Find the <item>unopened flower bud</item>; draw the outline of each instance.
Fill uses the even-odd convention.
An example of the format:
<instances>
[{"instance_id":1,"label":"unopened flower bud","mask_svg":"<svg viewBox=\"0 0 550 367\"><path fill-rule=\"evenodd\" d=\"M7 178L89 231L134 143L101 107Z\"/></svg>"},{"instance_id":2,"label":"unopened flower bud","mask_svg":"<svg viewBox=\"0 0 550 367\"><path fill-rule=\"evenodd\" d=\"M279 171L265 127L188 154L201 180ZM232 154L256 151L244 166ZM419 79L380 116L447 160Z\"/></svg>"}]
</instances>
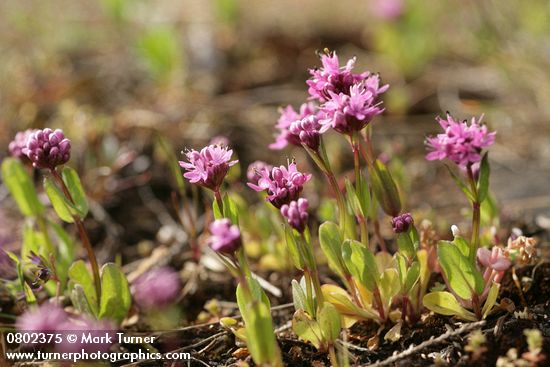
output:
<instances>
[{"instance_id":1,"label":"unopened flower bud","mask_svg":"<svg viewBox=\"0 0 550 367\"><path fill-rule=\"evenodd\" d=\"M290 226L296 230L301 233L305 230L307 223L308 218L308 214L307 210L309 206L307 199L301 198L296 201L293 201L288 204L283 205L281 208L281 213L287 220Z\"/></svg>"},{"instance_id":2,"label":"unopened flower bud","mask_svg":"<svg viewBox=\"0 0 550 367\"><path fill-rule=\"evenodd\" d=\"M31 161L34 167L48 169L52 170L56 167L65 163L70 159L71 143L69 139L65 138L62 130L58 129L54 130L47 128L42 130L37 130L30 135L27 141L27 145L23 151Z\"/></svg>"},{"instance_id":3,"label":"unopened flower bud","mask_svg":"<svg viewBox=\"0 0 550 367\"><path fill-rule=\"evenodd\" d=\"M241 247L242 243L240 231L237 225L232 225L229 219L224 218L215 221L210 224L209 228L211 235L208 241L209 246L215 251L227 254L232 254Z\"/></svg>"},{"instance_id":4,"label":"unopened flower bud","mask_svg":"<svg viewBox=\"0 0 550 367\"><path fill-rule=\"evenodd\" d=\"M414 223L413 218L410 213L405 213L398 216L392 218L391 223L392 221L392 228L395 234L396 233L400 233L407 232L413 224Z\"/></svg>"}]
</instances>

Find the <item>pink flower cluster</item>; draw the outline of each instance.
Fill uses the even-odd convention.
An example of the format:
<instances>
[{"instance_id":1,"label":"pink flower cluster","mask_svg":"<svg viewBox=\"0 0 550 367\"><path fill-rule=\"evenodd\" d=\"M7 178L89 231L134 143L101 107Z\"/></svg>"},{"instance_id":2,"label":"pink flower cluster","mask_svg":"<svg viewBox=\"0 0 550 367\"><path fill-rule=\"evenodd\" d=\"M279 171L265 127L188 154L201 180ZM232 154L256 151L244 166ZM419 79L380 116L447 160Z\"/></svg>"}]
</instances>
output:
<instances>
[{"instance_id":1,"label":"pink flower cluster","mask_svg":"<svg viewBox=\"0 0 550 367\"><path fill-rule=\"evenodd\" d=\"M311 179L312 175L299 172L295 163L290 163L287 168L286 166L275 167L270 170L266 168L258 172L259 178L256 183L250 182L246 185L258 192L267 191L267 199L271 204L280 209L283 205L299 199L299 196L303 189L303 185Z\"/></svg>"},{"instance_id":2,"label":"pink flower cluster","mask_svg":"<svg viewBox=\"0 0 550 367\"><path fill-rule=\"evenodd\" d=\"M307 199L301 198L296 201L293 201L288 204L283 205L281 208L281 213L287 220L290 226L296 230L301 233L305 230L309 216L307 210L309 206Z\"/></svg>"},{"instance_id":3,"label":"pink flower cluster","mask_svg":"<svg viewBox=\"0 0 550 367\"><path fill-rule=\"evenodd\" d=\"M300 106L299 111L297 111L290 105L281 110L281 115L275 127L280 130L276 138L275 142L269 145L269 149L278 150L285 148L288 145L301 146L302 142L316 150L318 146L318 142L312 144L308 135L317 135L317 141L320 127L318 122L319 118L319 113L314 103L305 103ZM300 134L303 131L307 132L303 140ZM306 126L302 127L301 121L307 121Z\"/></svg>"},{"instance_id":4,"label":"pink flower cluster","mask_svg":"<svg viewBox=\"0 0 550 367\"><path fill-rule=\"evenodd\" d=\"M166 267L162 267L150 271L140 276L135 282L132 287L135 302L142 308L151 310L157 308L162 308L170 304L176 300L181 290L181 281L178 273L170 268Z\"/></svg>"},{"instance_id":5,"label":"pink flower cluster","mask_svg":"<svg viewBox=\"0 0 550 367\"><path fill-rule=\"evenodd\" d=\"M240 230L237 225L232 224L229 219L225 218L214 221L210 224L209 229L211 235L208 241L209 246L215 251L231 255L241 247L242 243Z\"/></svg>"},{"instance_id":6,"label":"pink flower cluster","mask_svg":"<svg viewBox=\"0 0 550 367\"><path fill-rule=\"evenodd\" d=\"M27 130L18 132L15 136L13 141L9 143L8 149L11 156L15 158L27 158L26 152L27 143L30 137L36 130L29 129Z\"/></svg>"},{"instance_id":7,"label":"pink flower cluster","mask_svg":"<svg viewBox=\"0 0 550 367\"><path fill-rule=\"evenodd\" d=\"M376 116L380 114L385 110L376 101L378 94L378 87L379 79L370 79L371 84L375 84L376 89L370 89L361 84L353 85L350 89L349 94L341 93L337 94L330 92L332 98L322 106L322 110L325 114L325 118L321 120L322 127L320 131L324 132L331 128L340 133L349 135L356 131L360 131Z\"/></svg>"},{"instance_id":8,"label":"pink flower cluster","mask_svg":"<svg viewBox=\"0 0 550 367\"><path fill-rule=\"evenodd\" d=\"M59 165L66 163L70 159L71 143L69 139L65 138L62 130L58 129L54 130L47 128L42 130L28 130L17 134L14 141L9 146L10 154L15 157L27 156L36 168L53 169Z\"/></svg>"},{"instance_id":9,"label":"pink flower cluster","mask_svg":"<svg viewBox=\"0 0 550 367\"><path fill-rule=\"evenodd\" d=\"M496 132L489 132L486 126L481 124L481 118L477 120L473 117L470 124L465 121L456 121L448 112L446 120L439 117L436 119L445 132L435 136L427 138L426 142L429 152L426 156L426 160L441 160L448 158L456 164L463 168L470 166L481 161L481 153L483 149L488 147L494 143Z\"/></svg>"},{"instance_id":10,"label":"pink flower cluster","mask_svg":"<svg viewBox=\"0 0 550 367\"><path fill-rule=\"evenodd\" d=\"M402 214L392 218L391 220L392 228L394 233L400 233L407 232L411 226L414 222L413 218L410 213L404 213Z\"/></svg>"},{"instance_id":11,"label":"pink flower cluster","mask_svg":"<svg viewBox=\"0 0 550 367\"><path fill-rule=\"evenodd\" d=\"M283 110L276 126L279 131L275 143L270 145L270 149L282 149L290 144L299 146L303 144L314 150L318 149L320 142L320 135L332 128L340 133L349 135L356 131L362 130L373 118L384 111L378 97L388 89L388 85L381 85L379 76L370 72L354 73L355 58L349 59L345 66L341 67L338 56L334 52L321 55L322 68L310 69L311 78L306 81L311 100L317 101L318 105L311 102L302 104L298 113L289 105Z\"/></svg>"},{"instance_id":12,"label":"pink flower cluster","mask_svg":"<svg viewBox=\"0 0 550 367\"><path fill-rule=\"evenodd\" d=\"M490 285L492 280L499 283L503 276L505 271L512 265L511 261L504 251L496 246L491 249L483 248L479 248L477 251L477 256L478 262L485 268L484 277L486 285Z\"/></svg>"},{"instance_id":13,"label":"pink flower cluster","mask_svg":"<svg viewBox=\"0 0 550 367\"><path fill-rule=\"evenodd\" d=\"M269 171L273 170L273 166L265 162L259 160L250 164L247 169L247 178L250 183L257 185L258 181L261 177L260 173L265 169Z\"/></svg>"},{"instance_id":14,"label":"pink flower cluster","mask_svg":"<svg viewBox=\"0 0 550 367\"><path fill-rule=\"evenodd\" d=\"M109 321L98 321L86 316L75 317L71 317L60 307L50 303L46 303L37 308L28 310L18 318L16 326L18 331L25 332L58 333L62 335L62 342L55 344L55 350L59 352L69 353L83 350L89 353L98 352L105 352L111 347L110 343L94 343L83 341L81 336L84 332L94 337L104 336L110 334L114 336L115 328ZM78 339L76 343L70 343L66 342L68 333L77 335Z\"/></svg>"},{"instance_id":15,"label":"pink flower cluster","mask_svg":"<svg viewBox=\"0 0 550 367\"><path fill-rule=\"evenodd\" d=\"M321 59L322 67L309 70L311 77L306 83L309 86L308 91L312 99L317 99L322 103L331 99L332 95L342 93L347 94L352 86L363 82L370 76L370 72L366 71L358 74L352 72L355 66L356 58L349 59L344 67L340 67L339 59L335 52L322 54Z\"/></svg>"},{"instance_id":16,"label":"pink flower cluster","mask_svg":"<svg viewBox=\"0 0 550 367\"><path fill-rule=\"evenodd\" d=\"M182 161L179 162L180 166L187 171L183 176L191 182L215 191L218 191L230 167L236 164L239 161L235 160L231 161L233 151L227 147L215 145L210 145L203 148L200 152L195 150L187 151L186 156L188 162Z\"/></svg>"}]
</instances>

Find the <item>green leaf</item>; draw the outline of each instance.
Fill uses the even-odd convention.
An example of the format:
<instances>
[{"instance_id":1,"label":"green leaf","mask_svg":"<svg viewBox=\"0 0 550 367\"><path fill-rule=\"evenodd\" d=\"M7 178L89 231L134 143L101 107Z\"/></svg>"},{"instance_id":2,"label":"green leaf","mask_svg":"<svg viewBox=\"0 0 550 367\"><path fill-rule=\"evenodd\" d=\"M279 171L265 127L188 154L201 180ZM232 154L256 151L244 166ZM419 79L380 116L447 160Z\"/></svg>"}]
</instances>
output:
<instances>
[{"instance_id":1,"label":"green leaf","mask_svg":"<svg viewBox=\"0 0 550 367\"><path fill-rule=\"evenodd\" d=\"M378 267L374 256L369 249L359 242L354 240L345 240L342 246L342 257L346 266L350 273L360 281L371 293L378 285L380 274L379 276Z\"/></svg>"},{"instance_id":2,"label":"green leaf","mask_svg":"<svg viewBox=\"0 0 550 367\"><path fill-rule=\"evenodd\" d=\"M356 192L352 185L350 181L346 177L345 183L347 200L355 216L365 216L364 212L358 197L357 196Z\"/></svg>"},{"instance_id":3,"label":"green leaf","mask_svg":"<svg viewBox=\"0 0 550 367\"><path fill-rule=\"evenodd\" d=\"M324 222L319 228L319 236L320 246L328 261L329 267L341 277L343 277L346 272L345 266L342 257L342 243L343 241L340 233L340 229L334 222Z\"/></svg>"},{"instance_id":4,"label":"green leaf","mask_svg":"<svg viewBox=\"0 0 550 367\"><path fill-rule=\"evenodd\" d=\"M88 270L84 261L78 260L69 268L68 272L69 278L72 282L81 286L87 299L89 305L93 315L98 315L99 307L98 303L98 299L95 288L93 278L91 274Z\"/></svg>"},{"instance_id":5,"label":"green leaf","mask_svg":"<svg viewBox=\"0 0 550 367\"><path fill-rule=\"evenodd\" d=\"M76 211L77 215L82 219L86 217L89 209L86 195L77 172L73 169L69 167L64 167L62 171L62 178L74 202L74 205L72 205Z\"/></svg>"},{"instance_id":6,"label":"green leaf","mask_svg":"<svg viewBox=\"0 0 550 367\"><path fill-rule=\"evenodd\" d=\"M238 208L237 206L227 193L222 197L223 207L223 212L220 208L217 200L213 200L213 210L215 220L226 218L230 220L232 224L238 224L239 222Z\"/></svg>"},{"instance_id":7,"label":"green leaf","mask_svg":"<svg viewBox=\"0 0 550 367\"><path fill-rule=\"evenodd\" d=\"M40 202L34 185L32 179L25 169L23 165L19 160L12 158L7 158L3 160L1 169L2 171L2 179L16 202L21 213L25 216L40 216L44 211L44 207Z\"/></svg>"},{"instance_id":8,"label":"green leaf","mask_svg":"<svg viewBox=\"0 0 550 367\"><path fill-rule=\"evenodd\" d=\"M455 236L452 242L460 251L464 257L469 258L470 251L470 247L471 247L469 243L464 237L460 236ZM445 241L446 242L450 244L451 244L451 242Z\"/></svg>"},{"instance_id":9,"label":"green leaf","mask_svg":"<svg viewBox=\"0 0 550 367\"><path fill-rule=\"evenodd\" d=\"M277 358L278 348L273 330L272 320L269 307L265 304L261 302L256 305L256 311L251 313L246 326L247 346L256 364L261 365L271 365Z\"/></svg>"},{"instance_id":10,"label":"green leaf","mask_svg":"<svg viewBox=\"0 0 550 367\"><path fill-rule=\"evenodd\" d=\"M34 230L34 225L30 222L26 222L23 228L22 233L22 238L21 257L25 262L32 253L43 256L49 259L50 252L46 251L45 240L43 233Z\"/></svg>"},{"instance_id":11,"label":"green leaf","mask_svg":"<svg viewBox=\"0 0 550 367\"><path fill-rule=\"evenodd\" d=\"M79 284L75 284L71 292L70 298L73 305L80 313L86 314L90 315L94 317L96 316L92 310L83 287Z\"/></svg>"},{"instance_id":12,"label":"green leaf","mask_svg":"<svg viewBox=\"0 0 550 367\"><path fill-rule=\"evenodd\" d=\"M409 230L409 234L412 242L413 242L416 251L417 250L418 250L420 242L420 237L418 231L414 225L413 224Z\"/></svg>"},{"instance_id":13,"label":"green leaf","mask_svg":"<svg viewBox=\"0 0 550 367\"><path fill-rule=\"evenodd\" d=\"M294 315L292 321L292 328L298 337L303 340L308 341L314 345L318 349L322 343L323 338L321 329L319 324L310 316L306 312L302 310L297 310Z\"/></svg>"},{"instance_id":14,"label":"green leaf","mask_svg":"<svg viewBox=\"0 0 550 367\"><path fill-rule=\"evenodd\" d=\"M413 242L412 242L410 237L408 233L407 232L397 233L397 241L398 247L400 252L404 254L407 258L412 259L416 254L416 253Z\"/></svg>"},{"instance_id":15,"label":"green leaf","mask_svg":"<svg viewBox=\"0 0 550 367\"><path fill-rule=\"evenodd\" d=\"M296 280L292 280L291 284L292 288L293 302L295 310L301 310L299 309L305 310L309 312L310 311L310 307L308 305L307 298L305 293L300 284Z\"/></svg>"},{"instance_id":16,"label":"green leaf","mask_svg":"<svg viewBox=\"0 0 550 367\"><path fill-rule=\"evenodd\" d=\"M320 328L325 342L333 342L337 340L339 336L341 329L341 316L337 309L331 304L325 301L317 316Z\"/></svg>"},{"instance_id":17,"label":"green leaf","mask_svg":"<svg viewBox=\"0 0 550 367\"><path fill-rule=\"evenodd\" d=\"M484 305L482 309L482 317L484 320L491 311L496 302L499 292L500 288L500 284L493 282L486 299Z\"/></svg>"},{"instance_id":18,"label":"green leaf","mask_svg":"<svg viewBox=\"0 0 550 367\"><path fill-rule=\"evenodd\" d=\"M65 230L61 226L56 223L52 222L48 222L48 224L53 230L57 237L57 242L58 254L57 258L56 269L61 281L63 287L67 279L68 275L68 270L73 262L75 255L75 245L73 240Z\"/></svg>"},{"instance_id":19,"label":"green leaf","mask_svg":"<svg viewBox=\"0 0 550 367\"><path fill-rule=\"evenodd\" d=\"M365 319L370 319L380 322L379 314L375 313L369 306L362 308L360 308L352 302L348 293L343 289L337 286L329 284L324 284L321 288L326 301L334 305L340 313L347 316Z\"/></svg>"},{"instance_id":20,"label":"green leaf","mask_svg":"<svg viewBox=\"0 0 550 367\"><path fill-rule=\"evenodd\" d=\"M475 198L473 194L467 185L463 182L461 178L456 175L448 165L445 165L451 176L457 185L464 193L468 198L471 202L475 201Z\"/></svg>"},{"instance_id":21,"label":"green leaf","mask_svg":"<svg viewBox=\"0 0 550 367\"><path fill-rule=\"evenodd\" d=\"M230 219L231 223L239 225L239 217L238 208L233 199L226 193L223 198L224 208L224 215L225 217Z\"/></svg>"},{"instance_id":22,"label":"green leaf","mask_svg":"<svg viewBox=\"0 0 550 367\"><path fill-rule=\"evenodd\" d=\"M386 214L392 216L398 215L401 211L401 203L398 188L389 171L382 161L376 160L369 168L372 187L380 205Z\"/></svg>"},{"instance_id":23,"label":"green leaf","mask_svg":"<svg viewBox=\"0 0 550 367\"><path fill-rule=\"evenodd\" d=\"M396 266L396 261L394 257L395 256L393 256L387 252L383 251L380 251L376 253L375 258L377 266L378 271L381 273L385 270L389 268L395 268Z\"/></svg>"},{"instance_id":24,"label":"green leaf","mask_svg":"<svg viewBox=\"0 0 550 367\"><path fill-rule=\"evenodd\" d=\"M398 270L401 283L403 287L405 283L407 275L407 258L403 255L399 253L396 253L397 270Z\"/></svg>"},{"instance_id":25,"label":"green leaf","mask_svg":"<svg viewBox=\"0 0 550 367\"><path fill-rule=\"evenodd\" d=\"M390 268L385 270L382 274L380 278L380 284L379 288L382 301L387 309L390 307L394 297L399 293L401 289L398 271L395 269Z\"/></svg>"},{"instance_id":26,"label":"green leaf","mask_svg":"<svg viewBox=\"0 0 550 367\"><path fill-rule=\"evenodd\" d=\"M356 194L360 203L364 217L369 217L369 210L372 202L369 187L366 183L364 176L360 174L360 181L358 186L356 190Z\"/></svg>"},{"instance_id":27,"label":"green leaf","mask_svg":"<svg viewBox=\"0 0 550 367\"><path fill-rule=\"evenodd\" d=\"M451 288L458 296L464 299L471 299L474 293L480 294L483 292L484 284L482 275L470 261L461 252L456 245L443 241L438 242L437 254L440 264Z\"/></svg>"},{"instance_id":28,"label":"green leaf","mask_svg":"<svg viewBox=\"0 0 550 367\"><path fill-rule=\"evenodd\" d=\"M241 284L237 285L237 302L246 327L246 338L247 346L256 364L266 364L272 362L278 358L278 349L273 331L273 325L271 316L269 299L258 283L255 279L249 279L250 288L252 295L246 295Z\"/></svg>"},{"instance_id":29,"label":"green leaf","mask_svg":"<svg viewBox=\"0 0 550 367\"><path fill-rule=\"evenodd\" d=\"M218 204L218 200L214 200L212 206L214 217L214 219L218 220L224 218L224 216L221 209Z\"/></svg>"},{"instance_id":30,"label":"green leaf","mask_svg":"<svg viewBox=\"0 0 550 367\"><path fill-rule=\"evenodd\" d=\"M465 320L470 321L477 321L477 319L473 313L463 308L452 294L448 292L432 292L424 296L423 301L423 305L430 310L437 313L444 315L453 316L455 315Z\"/></svg>"},{"instance_id":31,"label":"green leaf","mask_svg":"<svg viewBox=\"0 0 550 367\"><path fill-rule=\"evenodd\" d=\"M26 301L29 304L36 304L37 300L35 295L34 294L32 289L25 280L23 283L24 292Z\"/></svg>"},{"instance_id":32,"label":"green leaf","mask_svg":"<svg viewBox=\"0 0 550 367\"><path fill-rule=\"evenodd\" d=\"M407 273L406 280L405 278L403 293L409 293L410 291L415 285L418 281L420 276L420 265L418 261L414 261L411 265Z\"/></svg>"},{"instance_id":33,"label":"green leaf","mask_svg":"<svg viewBox=\"0 0 550 367\"><path fill-rule=\"evenodd\" d=\"M68 223L74 223L74 218L73 216L77 214L77 212L73 205L65 196L62 191L58 188L54 182L49 176L44 179L44 187L45 191L51 202L53 207L59 218Z\"/></svg>"},{"instance_id":34,"label":"green leaf","mask_svg":"<svg viewBox=\"0 0 550 367\"><path fill-rule=\"evenodd\" d=\"M285 235L287 247L291 258L293 262L295 267L300 270L303 270L304 266L304 261L303 256L293 230L288 226L285 225Z\"/></svg>"},{"instance_id":35,"label":"green leaf","mask_svg":"<svg viewBox=\"0 0 550 367\"><path fill-rule=\"evenodd\" d=\"M131 305L131 295L128 283L126 277L119 267L113 263L107 263L102 267L101 274L101 292L99 313L98 315L100 319L109 319L114 320L120 323L127 315Z\"/></svg>"},{"instance_id":36,"label":"green leaf","mask_svg":"<svg viewBox=\"0 0 550 367\"><path fill-rule=\"evenodd\" d=\"M489 189L489 185L490 167L488 159L488 152L484 154L484 155L480 164L479 178L477 190L478 190L478 200L481 204L487 197Z\"/></svg>"}]
</instances>

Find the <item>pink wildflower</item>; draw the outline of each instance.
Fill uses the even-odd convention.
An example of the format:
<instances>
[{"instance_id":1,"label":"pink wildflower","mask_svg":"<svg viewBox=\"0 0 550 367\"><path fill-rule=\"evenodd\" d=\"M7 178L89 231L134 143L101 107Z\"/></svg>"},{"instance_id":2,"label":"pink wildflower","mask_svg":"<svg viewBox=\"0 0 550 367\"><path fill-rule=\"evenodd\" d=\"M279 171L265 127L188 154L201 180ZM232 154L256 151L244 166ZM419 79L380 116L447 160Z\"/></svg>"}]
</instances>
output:
<instances>
[{"instance_id":1,"label":"pink wildflower","mask_svg":"<svg viewBox=\"0 0 550 367\"><path fill-rule=\"evenodd\" d=\"M257 185L258 181L261 177L260 172L265 169L272 170L273 166L265 162L261 161L255 161L248 166L247 171L247 177L248 181L252 183Z\"/></svg>"},{"instance_id":2,"label":"pink wildflower","mask_svg":"<svg viewBox=\"0 0 550 367\"><path fill-rule=\"evenodd\" d=\"M509 268L511 264L510 260L499 247L493 247L492 250L485 248L479 248L477 254L477 258L480 264L487 268L492 269L496 271L503 271Z\"/></svg>"},{"instance_id":3,"label":"pink wildflower","mask_svg":"<svg viewBox=\"0 0 550 367\"><path fill-rule=\"evenodd\" d=\"M349 93L350 87L355 84L364 81L371 73L367 71L357 74L352 72L356 61L355 57L347 61L346 65L340 68L339 56L334 52L321 55L322 68L310 69L311 78L305 82L309 86L308 91L312 99L317 99L322 103L332 98L331 94Z\"/></svg>"},{"instance_id":4,"label":"pink wildflower","mask_svg":"<svg viewBox=\"0 0 550 367\"><path fill-rule=\"evenodd\" d=\"M485 125L480 124L481 118L477 120L473 117L469 126L466 121L460 122L456 120L447 112L447 119L443 119L439 117L436 119L444 130L444 132L436 136L427 138L426 142L429 152L426 156L426 160L441 160L448 158L456 164L463 168L481 161L481 153L483 149L488 147L494 143L496 132L489 132Z\"/></svg>"},{"instance_id":5,"label":"pink wildflower","mask_svg":"<svg viewBox=\"0 0 550 367\"><path fill-rule=\"evenodd\" d=\"M291 125L296 122L304 119L310 116L314 116L317 114L315 105L312 103L305 103L300 106L299 112L297 111L290 105L280 110L281 115L275 127L279 130L279 132L274 143L270 144L269 148L273 150L280 150L284 148L289 144L297 146L301 146L301 141L299 133L293 132L290 131Z\"/></svg>"},{"instance_id":6,"label":"pink wildflower","mask_svg":"<svg viewBox=\"0 0 550 367\"><path fill-rule=\"evenodd\" d=\"M42 130L37 130L31 133L28 137L26 147L22 151L31 161L36 168L43 168L53 170L56 166L64 164L70 159L71 143L69 139L65 138L63 132L59 129L54 130L47 128Z\"/></svg>"},{"instance_id":7,"label":"pink wildflower","mask_svg":"<svg viewBox=\"0 0 550 367\"><path fill-rule=\"evenodd\" d=\"M232 254L241 247L242 243L240 231L237 225L232 225L229 219L224 218L215 221L210 224L209 228L211 235L208 241L209 246L215 251L227 254Z\"/></svg>"},{"instance_id":8,"label":"pink wildflower","mask_svg":"<svg viewBox=\"0 0 550 367\"><path fill-rule=\"evenodd\" d=\"M311 179L311 174L305 174L298 171L295 163L291 163L287 166L274 167L271 171L266 168L259 172L260 177L257 183L250 182L246 185L258 192L267 191L267 199L271 204L280 209L284 204L288 204L294 200L298 200L300 194L303 189L303 185Z\"/></svg>"},{"instance_id":9,"label":"pink wildflower","mask_svg":"<svg viewBox=\"0 0 550 367\"><path fill-rule=\"evenodd\" d=\"M152 270L140 276L133 285L132 289L135 301L141 308L146 309L162 308L170 304L176 300L181 290L181 282L177 272L168 267L165 267Z\"/></svg>"},{"instance_id":10,"label":"pink wildflower","mask_svg":"<svg viewBox=\"0 0 550 367\"><path fill-rule=\"evenodd\" d=\"M350 87L349 94L329 92L330 98L321 108L326 117L320 121L322 126L319 132L323 133L332 127L337 131L343 134L350 134L356 131L360 131L376 116L381 114L384 110L377 101L378 95L386 90L388 86L379 87L379 77L376 75L371 75L365 83L357 84Z\"/></svg>"},{"instance_id":11,"label":"pink wildflower","mask_svg":"<svg viewBox=\"0 0 550 367\"><path fill-rule=\"evenodd\" d=\"M46 303L37 308L28 310L17 319L16 327L18 331L23 332L43 332L41 333L53 332L60 330L60 326L67 321L67 314L59 307L50 303Z\"/></svg>"},{"instance_id":12,"label":"pink wildflower","mask_svg":"<svg viewBox=\"0 0 550 367\"><path fill-rule=\"evenodd\" d=\"M307 199L301 198L296 201L293 201L288 204L283 205L280 210L282 215L286 218L290 226L296 230L301 233L305 230L307 224L308 218L308 214L307 210L309 206Z\"/></svg>"},{"instance_id":13,"label":"pink wildflower","mask_svg":"<svg viewBox=\"0 0 550 367\"><path fill-rule=\"evenodd\" d=\"M29 129L27 130L18 132L15 136L13 141L9 143L8 149L10 154L12 157L21 159L23 158L27 159L28 158L25 152L27 145L30 136L37 130Z\"/></svg>"},{"instance_id":14,"label":"pink wildflower","mask_svg":"<svg viewBox=\"0 0 550 367\"><path fill-rule=\"evenodd\" d=\"M233 151L225 147L215 145L211 145L203 148L200 152L195 150L188 151L186 155L188 162L182 161L179 162L180 166L186 170L183 176L191 182L205 187L214 191L218 191L230 167L236 164L237 160L230 161Z\"/></svg>"}]
</instances>

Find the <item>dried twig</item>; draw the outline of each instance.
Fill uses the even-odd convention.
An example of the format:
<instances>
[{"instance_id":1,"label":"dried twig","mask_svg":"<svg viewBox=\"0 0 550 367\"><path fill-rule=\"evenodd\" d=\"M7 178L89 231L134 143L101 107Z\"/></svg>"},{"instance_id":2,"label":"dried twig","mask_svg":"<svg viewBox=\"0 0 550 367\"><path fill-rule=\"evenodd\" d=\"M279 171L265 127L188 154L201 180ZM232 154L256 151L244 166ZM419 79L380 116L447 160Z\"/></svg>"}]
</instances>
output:
<instances>
[{"instance_id":1,"label":"dried twig","mask_svg":"<svg viewBox=\"0 0 550 367\"><path fill-rule=\"evenodd\" d=\"M407 349L401 353L395 354L383 361L373 363L368 365L372 367L377 367L389 365L399 360L419 352L423 349L445 341L448 339L470 331L477 328L485 325L487 321L483 320L477 322L465 324L459 328L453 331L449 331L433 339L433 337L426 341L414 347L412 345Z\"/></svg>"},{"instance_id":2,"label":"dried twig","mask_svg":"<svg viewBox=\"0 0 550 367\"><path fill-rule=\"evenodd\" d=\"M221 337L226 335L230 332L226 331L223 331L206 338L201 340L198 342L191 345L185 346L181 348L171 351L170 354L178 353L181 352L196 348L212 341L216 340Z\"/></svg>"}]
</instances>

